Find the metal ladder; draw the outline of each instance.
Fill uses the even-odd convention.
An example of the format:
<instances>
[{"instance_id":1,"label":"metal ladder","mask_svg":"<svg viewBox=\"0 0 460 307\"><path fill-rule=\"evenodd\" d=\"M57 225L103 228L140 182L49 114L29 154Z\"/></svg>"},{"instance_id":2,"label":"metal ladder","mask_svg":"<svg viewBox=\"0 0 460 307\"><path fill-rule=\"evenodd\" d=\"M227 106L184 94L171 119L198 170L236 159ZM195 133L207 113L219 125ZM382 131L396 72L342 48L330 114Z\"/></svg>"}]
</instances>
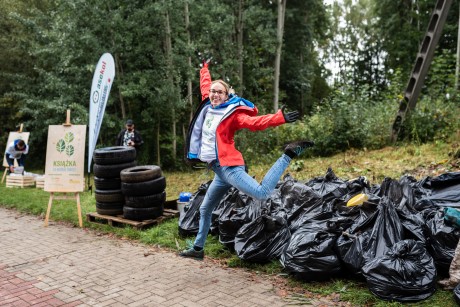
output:
<instances>
[{"instance_id":1,"label":"metal ladder","mask_svg":"<svg viewBox=\"0 0 460 307\"><path fill-rule=\"evenodd\" d=\"M437 45L443 29L450 8L453 0L438 0L432 15L424 38L422 42L407 86L403 98L399 103L399 109L392 127L391 141L396 142L397 138L405 118L408 112L414 109L416 104L427 73L432 61L435 49Z\"/></svg>"}]
</instances>

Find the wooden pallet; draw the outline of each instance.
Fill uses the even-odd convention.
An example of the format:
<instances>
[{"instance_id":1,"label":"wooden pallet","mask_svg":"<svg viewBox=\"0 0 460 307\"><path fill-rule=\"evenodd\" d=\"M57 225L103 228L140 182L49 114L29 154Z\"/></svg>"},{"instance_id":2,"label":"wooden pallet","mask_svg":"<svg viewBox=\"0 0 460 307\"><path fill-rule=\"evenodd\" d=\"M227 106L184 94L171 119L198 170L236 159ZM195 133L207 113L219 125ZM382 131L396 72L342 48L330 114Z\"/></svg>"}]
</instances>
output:
<instances>
[{"instance_id":1,"label":"wooden pallet","mask_svg":"<svg viewBox=\"0 0 460 307\"><path fill-rule=\"evenodd\" d=\"M35 179L36 187L37 188L44 189L45 179L44 177L38 177Z\"/></svg>"},{"instance_id":2,"label":"wooden pallet","mask_svg":"<svg viewBox=\"0 0 460 307\"><path fill-rule=\"evenodd\" d=\"M159 224L168 219L179 216L179 211L175 210L168 209L164 209L163 215L155 219L139 221L130 220L126 219L121 215L113 216L106 215L102 215L97 213L86 213L88 223L89 222L101 224L106 224L119 227L128 225L134 228L139 230L147 228Z\"/></svg>"},{"instance_id":3,"label":"wooden pallet","mask_svg":"<svg viewBox=\"0 0 460 307\"><path fill-rule=\"evenodd\" d=\"M35 180L33 176L7 176L6 181L6 187L18 187L22 188L35 185Z\"/></svg>"}]
</instances>

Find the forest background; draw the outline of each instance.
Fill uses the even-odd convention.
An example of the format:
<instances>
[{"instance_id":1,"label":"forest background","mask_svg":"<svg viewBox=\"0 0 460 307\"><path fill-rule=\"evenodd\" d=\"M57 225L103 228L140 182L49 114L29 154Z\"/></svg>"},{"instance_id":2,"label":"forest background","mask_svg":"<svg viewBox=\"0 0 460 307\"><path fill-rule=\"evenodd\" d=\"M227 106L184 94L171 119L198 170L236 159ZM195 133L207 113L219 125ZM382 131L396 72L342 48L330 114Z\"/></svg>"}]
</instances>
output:
<instances>
[{"instance_id":1,"label":"forest background","mask_svg":"<svg viewBox=\"0 0 460 307\"><path fill-rule=\"evenodd\" d=\"M310 0L219 0L163 0L127 1L77 0L73 1L51 0L22 1L0 0L0 104L2 120L0 139L0 148L5 148L9 131L16 131L23 122L25 131L30 131L30 166L44 169L48 126L64 123L67 108L71 110L72 124L88 124L89 97L92 78L97 61L107 51L115 57L116 74L96 147L113 146L117 135L127 118L133 119L145 142L137 160L139 164L155 164L167 169L182 169L184 138L192 115L201 99L199 89L199 70L202 61L211 58L210 67L213 79L222 78L234 87L237 93L256 104L260 114L272 113L284 104L291 110L299 110L303 116L299 122L256 133L243 131L238 134L236 142L249 164L266 163L277 158L285 141L308 138L315 140L316 146L309 154L315 156L327 156L350 149L377 149L391 144L391 128L420 45L436 2L432 0L354 0L332 1ZM459 2L454 0L416 109L409 114L399 135L398 142L419 144L432 141L456 142L460 140L460 101L456 79Z\"/></svg>"}]
</instances>

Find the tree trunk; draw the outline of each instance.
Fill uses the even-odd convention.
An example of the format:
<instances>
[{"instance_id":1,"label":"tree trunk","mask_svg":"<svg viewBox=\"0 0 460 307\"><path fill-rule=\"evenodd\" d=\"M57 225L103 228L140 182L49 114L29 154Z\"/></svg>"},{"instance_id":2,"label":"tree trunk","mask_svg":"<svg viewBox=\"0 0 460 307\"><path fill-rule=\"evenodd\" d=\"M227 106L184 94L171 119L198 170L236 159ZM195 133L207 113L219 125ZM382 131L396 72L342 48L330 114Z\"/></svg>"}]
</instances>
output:
<instances>
[{"instance_id":1,"label":"tree trunk","mask_svg":"<svg viewBox=\"0 0 460 307\"><path fill-rule=\"evenodd\" d=\"M123 71L121 63L121 61L118 54L115 54L115 60L116 64L115 66L117 75L119 80L122 80L123 78ZM118 87L118 92L120 103L121 114L123 119L126 119L126 115L124 99L119 86ZM122 82L117 82L120 83Z\"/></svg>"},{"instance_id":2,"label":"tree trunk","mask_svg":"<svg viewBox=\"0 0 460 307\"><path fill-rule=\"evenodd\" d=\"M184 141L184 145L186 141L185 142L187 135L187 131L188 133L187 128L188 128L184 123L182 126L182 133Z\"/></svg>"},{"instance_id":3,"label":"tree trunk","mask_svg":"<svg viewBox=\"0 0 460 307\"><path fill-rule=\"evenodd\" d=\"M171 153L173 162L175 165L176 158L177 146L176 127L176 115L175 108L172 108L171 112L172 114L172 148Z\"/></svg>"},{"instance_id":4,"label":"tree trunk","mask_svg":"<svg viewBox=\"0 0 460 307\"><path fill-rule=\"evenodd\" d=\"M175 88L172 73L174 71L173 67L172 58L172 52L171 31L169 19L169 13L166 9L165 18L166 40L165 45L166 49L167 68L168 70L167 74L170 85L171 94L170 96L173 101L170 105L171 106L172 126L172 141L171 156L173 161L177 160L176 159L176 155L177 141L175 130L176 132L176 120L175 105L174 101L178 95L174 93L176 89Z\"/></svg>"},{"instance_id":5,"label":"tree trunk","mask_svg":"<svg viewBox=\"0 0 460 307\"><path fill-rule=\"evenodd\" d=\"M304 93L306 91L304 91L301 86L300 93L300 113L301 117L304 113L305 115L305 105L306 105ZM304 64L303 62L304 58L302 51L300 54L299 64L302 68Z\"/></svg>"},{"instance_id":6,"label":"tree trunk","mask_svg":"<svg viewBox=\"0 0 460 307\"><path fill-rule=\"evenodd\" d=\"M459 82L460 64L460 5L459 8L459 14L458 25L457 44L457 51L456 56L457 54L456 61L455 82L455 90L458 91L459 89Z\"/></svg>"},{"instance_id":7,"label":"tree trunk","mask_svg":"<svg viewBox=\"0 0 460 307\"><path fill-rule=\"evenodd\" d=\"M244 50L243 41L243 31L244 25L243 16L244 4L244 0L239 0L238 16L237 27L237 38L238 50L239 72L239 96L243 96L244 87L243 72L243 54Z\"/></svg>"},{"instance_id":8,"label":"tree trunk","mask_svg":"<svg viewBox=\"0 0 460 307\"><path fill-rule=\"evenodd\" d=\"M189 120L191 122L193 118L193 107L192 86L192 81L189 75L187 82L187 93L188 101L190 105L190 109ZM189 12L188 1L185 1L185 26L187 38L187 43L190 48L191 45L191 38L190 31ZM188 65L191 72L193 69L191 55L188 58Z\"/></svg>"},{"instance_id":9,"label":"tree trunk","mask_svg":"<svg viewBox=\"0 0 460 307\"><path fill-rule=\"evenodd\" d=\"M161 162L160 149L160 123L158 117L156 122L157 122L155 134L155 142L156 156L157 158L156 165L161 166L160 160Z\"/></svg>"},{"instance_id":10,"label":"tree trunk","mask_svg":"<svg viewBox=\"0 0 460 307\"><path fill-rule=\"evenodd\" d=\"M273 104L275 113L278 110L279 90L280 63L281 59L282 44L283 40L284 24L284 19L286 4L287 0L278 0L278 7L277 30L277 43L275 63L274 87L274 96L273 100L274 104Z\"/></svg>"}]
</instances>

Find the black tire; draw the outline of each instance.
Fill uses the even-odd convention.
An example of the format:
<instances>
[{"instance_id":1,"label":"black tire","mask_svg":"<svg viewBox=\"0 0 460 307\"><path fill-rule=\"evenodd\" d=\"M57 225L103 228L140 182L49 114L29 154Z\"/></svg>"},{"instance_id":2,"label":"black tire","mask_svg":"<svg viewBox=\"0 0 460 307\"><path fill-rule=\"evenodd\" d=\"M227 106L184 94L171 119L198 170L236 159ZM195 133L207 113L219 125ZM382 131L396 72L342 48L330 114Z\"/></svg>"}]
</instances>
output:
<instances>
[{"instance_id":1,"label":"black tire","mask_svg":"<svg viewBox=\"0 0 460 307\"><path fill-rule=\"evenodd\" d=\"M117 190L95 190L95 196L96 202L105 203L123 203L124 201L124 196L121 191L121 189Z\"/></svg>"},{"instance_id":2,"label":"black tire","mask_svg":"<svg viewBox=\"0 0 460 307\"><path fill-rule=\"evenodd\" d=\"M159 177L162 175L161 168L155 165L146 165L144 166L137 166L125 169L120 173L120 177L122 182L126 182L131 183L148 181Z\"/></svg>"},{"instance_id":3,"label":"black tire","mask_svg":"<svg viewBox=\"0 0 460 307\"><path fill-rule=\"evenodd\" d=\"M94 182L96 190L117 190L121 189L121 179L119 178L104 178L94 177Z\"/></svg>"},{"instance_id":4,"label":"black tire","mask_svg":"<svg viewBox=\"0 0 460 307\"><path fill-rule=\"evenodd\" d=\"M122 193L126 196L144 196L161 193L165 190L166 186L166 180L164 176L148 181L134 183L130 183L122 182Z\"/></svg>"},{"instance_id":5,"label":"black tire","mask_svg":"<svg viewBox=\"0 0 460 307\"><path fill-rule=\"evenodd\" d=\"M120 177L120 172L124 169L136 166L136 161L131 161L133 162L121 163L123 164L103 165L95 164L93 165L93 169L94 175L100 178L115 178Z\"/></svg>"},{"instance_id":6,"label":"black tire","mask_svg":"<svg viewBox=\"0 0 460 307\"><path fill-rule=\"evenodd\" d=\"M161 206L149 208L135 208L124 206L123 209L123 218L131 220L140 221L154 219L163 215L163 205L161 205Z\"/></svg>"},{"instance_id":7,"label":"black tire","mask_svg":"<svg viewBox=\"0 0 460 307\"><path fill-rule=\"evenodd\" d=\"M120 164L134 161L136 158L136 151L134 147L120 146L110 147L100 148L95 150L93 155L93 159L96 164L103 165Z\"/></svg>"},{"instance_id":8,"label":"black tire","mask_svg":"<svg viewBox=\"0 0 460 307\"><path fill-rule=\"evenodd\" d=\"M163 205L164 205L166 198L166 192L164 191L160 193L144 196L125 196L125 206L133 208L140 208L157 207Z\"/></svg>"},{"instance_id":9,"label":"black tire","mask_svg":"<svg viewBox=\"0 0 460 307\"><path fill-rule=\"evenodd\" d=\"M124 204L122 203L106 203L96 202L96 211L98 214L105 215L109 215L113 216L118 215L122 215L123 213L123 208Z\"/></svg>"}]
</instances>

